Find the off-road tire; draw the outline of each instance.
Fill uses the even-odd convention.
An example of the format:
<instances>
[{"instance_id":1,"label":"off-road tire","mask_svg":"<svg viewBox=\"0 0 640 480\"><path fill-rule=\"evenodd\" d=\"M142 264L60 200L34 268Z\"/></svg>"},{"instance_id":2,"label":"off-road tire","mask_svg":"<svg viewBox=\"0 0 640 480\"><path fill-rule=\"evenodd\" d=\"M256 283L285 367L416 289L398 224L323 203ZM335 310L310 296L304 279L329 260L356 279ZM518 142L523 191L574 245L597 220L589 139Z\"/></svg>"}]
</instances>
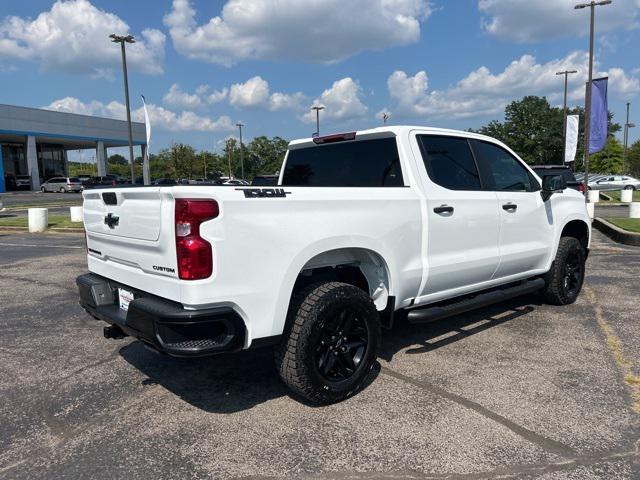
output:
<instances>
[{"instance_id":1,"label":"off-road tire","mask_svg":"<svg viewBox=\"0 0 640 480\"><path fill-rule=\"evenodd\" d=\"M544 293L546 302L553 305L567 305L575 302L583 285L585 273L585 251L583 246L579 240L573 237L561 237L555 259L545 279L547 283ZM568 264L577 262L579 269L575 276L569 283L577 282L571 289L566 278L575 270Z\"/></svg>"},{"instance_id":2,"label":"off-road tire","mask_svg":"<svg viewBox=\"0 0 640 480\"><path fill-rule=\"evenodd\" d=\"M275 353L276 364L280 375L285 384L297 394L313 404L330 404L346 399L362 388L375 364L380 341L380 327L378 314L373 303L366 292L352 285L338 282L326 282L309 286L294 296L289 311L283 338ZM329 381L320 371L317 358L321 338L326 338L326 329L334 325L337 316L336 312L345 311L354 311L360 325L366 324L366 337L368 341L360 362L351 376L338 381Z\"/></svg>"}]
</instances>

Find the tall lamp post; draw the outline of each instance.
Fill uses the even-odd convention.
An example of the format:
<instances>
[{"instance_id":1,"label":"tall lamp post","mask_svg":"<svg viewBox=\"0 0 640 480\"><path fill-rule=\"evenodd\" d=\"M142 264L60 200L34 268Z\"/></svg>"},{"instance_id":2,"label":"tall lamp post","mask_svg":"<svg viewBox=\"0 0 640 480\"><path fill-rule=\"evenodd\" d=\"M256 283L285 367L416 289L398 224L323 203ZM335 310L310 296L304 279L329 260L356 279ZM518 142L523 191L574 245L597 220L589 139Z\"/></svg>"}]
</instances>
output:
<instances>
[{"instance_id":1,"label":"tall lamp post","mask_svg":"<svg viewBox=\"0 0 640 480\"><path fill-rule=\"evenodd\" d=\"M563 149L563 165L566 159L566 134L567 112L567 102L568 80L568 75L571 74L577 73L577 70L566 70L561 72L557 72L556 75L564 75L564 86L563 109L563 142L564 140Z\"/></svg>"},{"instance_id":2,"label":"tall lamp post","mask_svg":"<svg viewBox=\"0 0 640 480\"><path fill-rule=\"evenodd\" d=\"M316 123L317 127L316 130L316 134L318 137L320 132L319 125L320 127L319 119L319 115L320 111L324 109L325 107L320 105L316 105L316 106L311 107L311 109L316 111Z\"/></svg>"},{"instance_id":3,"label":"tall lamp post","mask_svg":"<svg viewBox=\"0 0 640 480\"><path fill-rule=\"evenodd\" d=\"M128 127L128 138L131 167L131 181L132 185L135 184L135 178L134 157L133 150L132 129L129 94L127 66L126 58L125 43L135 43L135 39L132 35L120 36L112 33L109 37L110 37L114 43L120 43L122 59L124 82L125 95L126 111Z\"/></svg>"},{"instance_id":4,"label":"tall lamp post","mask_svg":"<svg viewBox=\"0 0 640 480\"><path fill-rule=\"evenodd\" d=\"M623 163L622 168L624 174L625 172L627 158L628 146L629 129L635 127L635 124L629 122L629 114L630 102L626 102L626 122L624 126L624 144L623 159Z\"/></svg>"},{"instance_id":5,"label":"tall lamp post","mask_svg":"<svg viewBox=\"0 0 640 480\"><path fill-rule=\"evenodd\" d=\"M588 193L589 165L590 122L591 118L591 103L592 87L594 38L595 12L595 7L611 4L613 0L602 0L600 1L593 1L586 3L575 5L574 9L583 9L590 6L590 36L589 59L588 81L587 83L585 103L585 125L584 148L584 178L583 182L586 201L589 202Z\"/></svg>"},{"instance_id":6,"label":"tall lamp post","mask_svg":"<svg viewBox=\"0 0 640 480\"><path fill-rule=\"evenodd\" d=\"M244 173L244 165L243 146L242 133L242 129L245 125L240 122L239 122L235 125L239 127L239 137L240 147L240 151L241 171L242 179L243 181L245 176Z\"/></svg>"}]
</instances>

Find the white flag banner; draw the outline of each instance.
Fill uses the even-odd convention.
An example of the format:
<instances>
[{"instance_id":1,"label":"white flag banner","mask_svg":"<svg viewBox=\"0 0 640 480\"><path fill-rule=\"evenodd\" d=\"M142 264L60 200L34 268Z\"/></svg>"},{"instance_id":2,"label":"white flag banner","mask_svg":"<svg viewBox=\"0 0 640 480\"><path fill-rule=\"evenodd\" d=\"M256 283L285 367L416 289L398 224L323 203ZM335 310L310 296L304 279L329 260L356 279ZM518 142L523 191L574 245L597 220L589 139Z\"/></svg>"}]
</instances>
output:
<instances>
[{"instance_id":1,"label":"white flag banner","mask_svg":"<svg viewBox=\"0 0 640 480\"><path fill-rule=\"evenodd\" d=\"M577 148L579 127L579 115L567 115L566 133L565 154L565 163L574 162Z\"/></svg>"},{"instance_id":2,"label":"white flag banner","mask_svg":"<svg viewBox=\"0 0 640 480\"><path fill-rule=\"evenodd\" d=\"M144 117L145 117L146 139L147 142L146 155L148 159L151 134L151 126L149 117L146 104L145 97L141 95L143 103Z\"/></svg>"}]
</instances>

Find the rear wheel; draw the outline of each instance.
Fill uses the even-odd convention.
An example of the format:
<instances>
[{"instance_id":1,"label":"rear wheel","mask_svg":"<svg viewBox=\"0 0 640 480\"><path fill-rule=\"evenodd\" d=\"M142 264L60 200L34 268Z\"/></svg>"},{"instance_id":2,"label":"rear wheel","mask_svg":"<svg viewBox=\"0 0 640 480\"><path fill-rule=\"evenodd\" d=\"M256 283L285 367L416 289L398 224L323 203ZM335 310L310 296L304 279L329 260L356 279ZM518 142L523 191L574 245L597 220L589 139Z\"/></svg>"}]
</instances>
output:
<instances>
[{"instance_id":1,"label":"rear wheel","mask_svg":"<svg viewBox=\"0 0 640 480\"><path fill-rule=\"evenodd\" d=\"M585 271L585 251L580 241L573 237L562 237L560 240L556 257L546 278L547 284L545 292L545 297L547 302L554 305L564 305L574 303L581 290L584 281Z\"/></svg>"},{"instance_id":2,"label":"rear wheel","mask_svg":"<svg viewBox=\"0 0 640 480\"><path fill-rule=\"evenodd\" d=\"M291 307L283 340L276 352L276 363L283 381L296 393L315 404L329 404L348 398L362 387L375 362L380 340L380 329L377 311L367 293L352 285L336 282L329 282L313 285L295 297Z\"/></svg>"},{"instance_id":3,"label":"rear wheel","mask_svg":"<svg viewBox=\"0 0 640 480\"><path fill-rule=\"evenodd\" d=\"M635 190L635 187L632 185L628 185L623 188L626 190Z\"/></svg>"},{"instance_id":4,"label":"rear wheel","mask_svg":"<svg viewBox=\"0 0 640 480\"><path fill-rule=\"evenodd\" d=\"M59 190L60 193L67 193L67 191L65 187L61 187Z\"/></svg>"}]
</instances>

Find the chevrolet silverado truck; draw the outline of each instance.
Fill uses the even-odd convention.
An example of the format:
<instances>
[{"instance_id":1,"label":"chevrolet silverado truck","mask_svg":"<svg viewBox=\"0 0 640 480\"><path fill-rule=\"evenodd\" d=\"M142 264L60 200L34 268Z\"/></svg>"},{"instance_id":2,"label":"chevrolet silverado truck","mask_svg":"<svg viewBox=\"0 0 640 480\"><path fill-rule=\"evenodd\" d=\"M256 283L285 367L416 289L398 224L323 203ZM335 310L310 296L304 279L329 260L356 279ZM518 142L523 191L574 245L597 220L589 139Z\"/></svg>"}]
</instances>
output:
<instances>
[{"instance_id":1,"label":"chevrolet silverado truck","mask_svg":"<svg viewBox=\"0 0 640 480\"><path fill-rule=\"evenodd\" d=\"M574 303L583 283L592 228L582 193L567 188L562 176L548 175L541 179L509 147L485 135L423 127L396 126L291 141L276 186L157 186L92 189L83 191L88 273L77 278L81 306L91 315L108 323L104 330L105 338L135 337L154 350L178 357L201 356L274 345L276 365L285 384L308 401L324 405L345 399L362 388L375 363L383 329L390 329L396 316L416 324L427 323L538 290L554 306Z\"/></svg>"}]
</instances>

